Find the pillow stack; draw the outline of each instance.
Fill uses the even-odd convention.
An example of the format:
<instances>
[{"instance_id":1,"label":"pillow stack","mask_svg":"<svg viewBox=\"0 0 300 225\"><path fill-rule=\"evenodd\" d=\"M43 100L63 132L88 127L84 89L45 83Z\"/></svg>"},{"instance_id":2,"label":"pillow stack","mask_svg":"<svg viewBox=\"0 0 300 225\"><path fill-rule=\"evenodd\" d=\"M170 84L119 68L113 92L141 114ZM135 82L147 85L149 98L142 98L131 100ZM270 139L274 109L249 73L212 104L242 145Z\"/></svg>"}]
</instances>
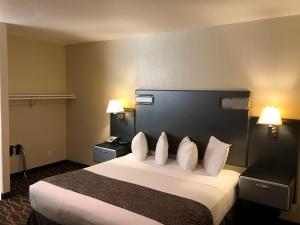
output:
<instances>
[{"instance_id":1,"label":"pillow stack","mask_svg":"<svg viewBox=\"0 0 300 225\"><path fill-rule=\"evenodd\" d=\"M227 159L229 149L231 145L223 142L219 140L213 136L211 136L204 155L203 162L203 166L207 173L213 176L217 176L223 168ZM198 161L198 149L196 144L190 140L190 138L186 136L181 141L178 148L176 159L182 169L191 171L195 169L197 165ZM138 160L142 161L146 159L148 152L148 146L146 137L143 132L140 132L133 138L131 146L134 157ZM168 157L168 148L169 148L167 136L165 132L162 132L158 140L155 151L155 163L161 166L166 164Z\"/></svg>"}]
</instances>

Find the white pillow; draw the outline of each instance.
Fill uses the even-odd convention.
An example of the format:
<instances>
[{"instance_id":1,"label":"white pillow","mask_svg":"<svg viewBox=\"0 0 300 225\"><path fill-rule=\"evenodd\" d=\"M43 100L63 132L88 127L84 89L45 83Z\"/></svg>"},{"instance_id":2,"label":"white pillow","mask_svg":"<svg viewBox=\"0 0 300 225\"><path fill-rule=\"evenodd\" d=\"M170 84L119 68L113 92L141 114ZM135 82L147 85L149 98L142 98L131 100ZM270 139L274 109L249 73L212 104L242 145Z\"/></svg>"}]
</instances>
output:
<instances>
[{"instance_id":1,"label":"white pillow","mask_svg":"<svg viewBox=\"0 0 300 225\"><path fill-rule=\"evenodd\" d=\"M188 143L191 142L190 138L187 136L183 138L180 143L178 147L176 158L177 162L180 154L181 154L182 150L181 146L185 143L188 142Z\"/></svg>"},{"instance_id":2,"label":"white pillow","mask_svg":"<svg viewBox=\"0 0 300 225\"><path fill-rule=\"evenodd\" d=\"M132 152L134 156L136 159L141 161L145 160L147 156L148 150L147 140L146 137L143 132L139 132L133 139L131 145Z\"/></svg>"},{"instance_id":3,"label":"white pillow","mask_svg":"<svg viewBox=\"0 0 300 225\"><path fill-rule=\"evenodd\" d=\"M155 155L155 163L159 165L164 165L166 162L168 158L168 149L169 145L168 144L168 140L165 132L162 132L159 138L156 146Z\"/></svg>"},{"instance_id":4,"label":"white pillow","mask_svg":"<svg viewBox=\"0 0 300 225\"><path fill-rule=\"evenodd\" d=\"M198 149L195 143L190 141L191 140L184 140L186 141L182 141L182 142L179 146L178 152L180 153L178 156L178 162L181 168L185 169L186 170L191 170L195 169L196 166L198 161Z\"/></svg>"},{"instance_id":5,"label":"white pillow","mask_svg":"<svg viewBox=\"0 0 300 225\"><path fill-rule=\"evenodd\" d=\"M229 149L231 145L226 143L222 142L213 136L211 136L204 155L203 162L203 166L209 174L213 176L217 176L224 166L228 155Z\"/></svg>"}]
</instances>

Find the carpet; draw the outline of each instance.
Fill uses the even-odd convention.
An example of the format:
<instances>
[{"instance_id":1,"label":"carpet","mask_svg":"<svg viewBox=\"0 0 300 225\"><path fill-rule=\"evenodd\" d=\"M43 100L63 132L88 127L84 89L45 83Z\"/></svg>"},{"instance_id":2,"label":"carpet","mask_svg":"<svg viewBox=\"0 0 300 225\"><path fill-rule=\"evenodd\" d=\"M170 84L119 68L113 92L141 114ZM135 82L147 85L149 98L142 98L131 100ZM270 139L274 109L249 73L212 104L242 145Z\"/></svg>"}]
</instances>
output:
<instances>
[{"instance_id":1,"label":"carpet","mask_svg":"<svg viewBox=\"0 0 300 225\"><path fill-rule=\"evenodd\" d=\"M8 195L4 200L0 201L0 225L25 225L27 221L31 208L29 199L28 195L29 191L29 185L47 177L63 173L80 169L84 167L84 165L76 163L69 161L60 162L38 168L29 171L27 179L26 180L22 173L11 175L11 191Z\"/></svg>"}]
</instances>

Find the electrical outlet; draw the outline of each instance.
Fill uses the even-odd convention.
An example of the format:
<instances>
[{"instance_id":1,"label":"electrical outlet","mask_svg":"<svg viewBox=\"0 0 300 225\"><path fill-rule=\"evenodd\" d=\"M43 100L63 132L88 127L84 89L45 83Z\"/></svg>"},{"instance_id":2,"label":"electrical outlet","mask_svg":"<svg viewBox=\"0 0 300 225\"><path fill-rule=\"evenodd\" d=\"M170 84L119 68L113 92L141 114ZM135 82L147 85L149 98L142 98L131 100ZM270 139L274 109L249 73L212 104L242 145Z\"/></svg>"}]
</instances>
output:
<instances>
[{"instance_id":1,"label":"electrical outlet","mask_svg":"<svg viewBox=\"0 0 300 225\"><path fill-rule=\"evenodd\" d=\"M48 157L52 157L53 155L53 151L49 150L48 153Z\"/></svg>"}]
</instances>

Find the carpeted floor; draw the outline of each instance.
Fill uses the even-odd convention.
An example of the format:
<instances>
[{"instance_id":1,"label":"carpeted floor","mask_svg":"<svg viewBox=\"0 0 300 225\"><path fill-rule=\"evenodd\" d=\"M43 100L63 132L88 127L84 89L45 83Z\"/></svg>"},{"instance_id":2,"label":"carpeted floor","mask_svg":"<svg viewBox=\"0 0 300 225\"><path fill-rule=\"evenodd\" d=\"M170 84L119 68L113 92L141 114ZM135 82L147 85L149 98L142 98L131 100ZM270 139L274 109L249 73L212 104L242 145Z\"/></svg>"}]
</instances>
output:
<instances>
[{"instance_id":1,"label":"carpeted floor","mask_svg":"<svg viewBox=\"0 0 300 225\"><path fill-rule=\"evenodd\" d=\"M44 167L43 167L29 171L28 177L27 181L22 174L16 174L11 176L11 193L9 194L7 199L0 201L0 225L25 225L28 217L31 210L29 199L28 197L29 185L47 177L71 171L80 169L84 167L83 165L75 163L68 161L65 161L57 163Z\"/></svg>"}]
</instances>

